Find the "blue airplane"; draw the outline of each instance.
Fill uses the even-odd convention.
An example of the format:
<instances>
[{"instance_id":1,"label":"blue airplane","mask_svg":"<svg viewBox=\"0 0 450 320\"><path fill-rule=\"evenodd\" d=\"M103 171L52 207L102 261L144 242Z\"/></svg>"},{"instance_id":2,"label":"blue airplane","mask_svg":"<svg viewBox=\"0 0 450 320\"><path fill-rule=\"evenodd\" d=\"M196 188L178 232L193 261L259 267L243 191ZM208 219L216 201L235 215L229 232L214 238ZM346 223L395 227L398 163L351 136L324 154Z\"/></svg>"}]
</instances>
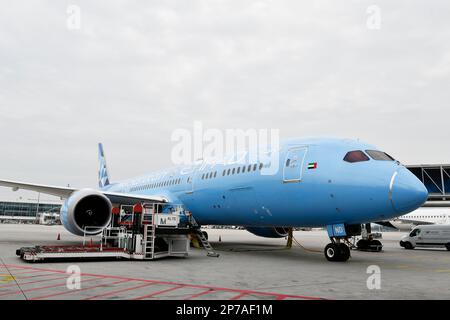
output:
<instances>
[{"instance_id":1,"label":"blue airplane","mask_svg":"<svg viewBox=\"0 0 450 320\"><path fill-rule=\"evenodd\" d=\"M329 261L347 261L350 256L350 250L343 240L361 233L361 224L389 220L413 211L422 206L428 197L427 189L413 174L391 156L375 147L355 140L328 138L297 138L283 141L277 150L269 151L278 153L278 170L273 174L263 174L272 164L269 159L251 162L249 157L233 163L196 164L169 169L117 183L110 182L102 144L99 145L99 189L79 189L0 180L0 186L10 187L14 190L27 189L60 197L66 200L61 210L61 219L66 229L76 235L84 235L84 226L98 226L97 230L91 230L91 234L97 234L110 223L113 205L134 204L148 202L181 205L192 214L200 225L224 225L243 226L250 232L260 237L281 238L287 236L289 227L326 227L331 241L324 250L325 256Z\"/></svg>"}]
</instances>

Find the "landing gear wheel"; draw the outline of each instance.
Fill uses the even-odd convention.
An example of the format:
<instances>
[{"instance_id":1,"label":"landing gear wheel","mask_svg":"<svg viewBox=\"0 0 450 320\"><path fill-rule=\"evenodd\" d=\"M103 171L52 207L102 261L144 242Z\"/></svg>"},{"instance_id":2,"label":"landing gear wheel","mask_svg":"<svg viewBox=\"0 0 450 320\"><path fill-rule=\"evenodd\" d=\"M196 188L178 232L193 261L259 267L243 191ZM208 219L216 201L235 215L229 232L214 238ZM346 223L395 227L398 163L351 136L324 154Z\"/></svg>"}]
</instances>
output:
<instances>
[{"instance_id":1,"label":"landing gear wheel","mask_svg":"<svg viewBox=\"0 0 450 320\"><path fill-rule=\"evenodd\" d=\"M373 249L373 251L377 252L381 252L383 247L382 243L380 241L376 240L372 240L370 244Z\"/></svg>"},{"instance_id":2,"label":"landing gear wheel","mask_svg":"<svg viewBox=\"0 0 450 320\"><path fill-rule=\"evenodd\" d=\"M362 239L357 242L357 246L358 250L367 250L367 249L369 245L369 241L367 240Z\"/></svg>"},{"instance_id":3,"label":"landing gear wheel","mask_svg":"<svg viewBox=\"0 0 450 320\"><path fill-rule=\"evenodd\" d=\"M331 243L327 245L324 251L326 259L329 261L339 261L339 255L340 251L337 245L333 243Z\"/></svg>"},{"instance_id":4,"label":"landing gear wheel","mask_svg":"<svg viewBox=\"0 0 450 320\"><path fill-rule=\"evenodd\" d=\"M350 257L351 256L350 249L346 244L343 243L339 244L339 245L341 256L341 260L338 260L344 262L348 260Z\"/></svg>"},{"instance_id":5,"label":"landing gear wheel","mask_svg":"<svg viewBox=\"0 0 450 320\"><path fill-rule=\"evenodd\" d=\"M447 243L445 246L448 251L450 251L450 243Z\"/></svg>"},{"instance_id":6,"label":"landing gear wheel","mask_svg":"<svg viewBox=\"0 0 450 320\"><path fill-rule=\"evenodd\" d=\"M371 240L361 239L357 244L357 249L361 251L377 252L381 252L383 247L382 243L380 241L376 240Z\"/></svg>"},{"instance_id":7,"label":"landing gear wheel","mask_svg":"<svg viewBox=\"0 0 450 320\"><path fill-rule=\"evenodd\" d=\"M324 251L325 256L328 261L337 262L343 262L347 261L350 257L350 250L348 246L342 243L339 244L335 243L331 243L326 246L326 247Z\"/></svg>"},{"instance_id":8,"label":"landing gear wheel","mask_svg":"<svg viewBox=\"0 0 450 320\"><path fill-rule=\"evenodd\" d=\"M202 231L202 235L207 239L205 240L209 240L209 236L207 232L206 231Z\"/></svg>"}]
</instances>

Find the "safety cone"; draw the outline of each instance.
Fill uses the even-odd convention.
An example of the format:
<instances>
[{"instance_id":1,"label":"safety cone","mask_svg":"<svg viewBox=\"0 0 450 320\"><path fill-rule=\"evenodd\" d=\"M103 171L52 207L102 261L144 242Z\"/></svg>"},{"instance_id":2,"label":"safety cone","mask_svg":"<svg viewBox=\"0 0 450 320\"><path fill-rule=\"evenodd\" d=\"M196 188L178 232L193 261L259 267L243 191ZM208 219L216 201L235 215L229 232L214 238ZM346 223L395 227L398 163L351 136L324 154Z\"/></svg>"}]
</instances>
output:
<instances>
[{"instance_id":1,"label":"safety cone","mask_svg":"<svg viewBox=\"0 0 450 320\"><path fill-rule=\"evenodd\" d=\"M62 234L58 233L57 241L60 241L61 239L61 235Z\"/></svg>"}]
</instances>

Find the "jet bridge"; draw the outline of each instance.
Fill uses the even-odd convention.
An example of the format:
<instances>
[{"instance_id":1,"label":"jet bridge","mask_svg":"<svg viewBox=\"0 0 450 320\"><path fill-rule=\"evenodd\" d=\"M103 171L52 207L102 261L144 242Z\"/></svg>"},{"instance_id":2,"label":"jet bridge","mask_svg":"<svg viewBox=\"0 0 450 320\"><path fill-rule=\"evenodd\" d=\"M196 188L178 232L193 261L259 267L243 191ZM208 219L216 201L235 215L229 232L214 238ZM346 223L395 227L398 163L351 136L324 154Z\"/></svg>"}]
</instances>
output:
<instances>
[{"instance_id":1,"label":"jet bridge","mask_svg":"<svg viewBox=\"0 0 450 320\"><path fill-rule=\"evenodd\" d=\"M17 256L26 261L33 262L49 260L74 259L84 260L89 259L117 259L140 260L153 260L168 257L178 257L183 258L188 256L190 248L190 238L193 234L199 238L209 256L218 257L200 230L199 226L192 215L180 205L166 204L145 203L132 206L123 206L113 209L113 218L111 224L102 231L100 242L94 243L88 234L91 227L85 225L83 243L79 245L47 246L24 247L16 251Z\"/></svg>"},{"instance_id":2,"label":"jet bridge","mask_svg":"<svg viewBox=\"0 0 450 320\"><path fill-rule=\"evenodd\" d=\"M428 189L429 195L427 203L424 206L450 207L450 164L445 165L443 164L437 164L433 165L411 165L407 167L425 186Z\"/></svg>"}]
</instances>

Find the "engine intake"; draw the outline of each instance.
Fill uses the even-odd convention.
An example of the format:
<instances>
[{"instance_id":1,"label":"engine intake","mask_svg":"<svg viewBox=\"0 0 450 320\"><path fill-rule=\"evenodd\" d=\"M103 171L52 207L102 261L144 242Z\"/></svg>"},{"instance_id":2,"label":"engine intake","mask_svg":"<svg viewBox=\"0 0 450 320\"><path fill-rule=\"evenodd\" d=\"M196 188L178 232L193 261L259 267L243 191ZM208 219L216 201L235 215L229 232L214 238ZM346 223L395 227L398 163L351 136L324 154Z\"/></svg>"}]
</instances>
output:
<instances>
[{"instance_id":1,"label":"engine intake","mask_svg":"<svg viewBox=\"0 0 450 320\"><path fill-rule=\"evenodd\" d=\"M61 221L67 230L76 235L95 235L101 233L103 229L110 224L112 216L112 203L106 196L96 190L88 189L83 189L72 194L65 202L61 209Z\"/></svg>"}]
</instances>

